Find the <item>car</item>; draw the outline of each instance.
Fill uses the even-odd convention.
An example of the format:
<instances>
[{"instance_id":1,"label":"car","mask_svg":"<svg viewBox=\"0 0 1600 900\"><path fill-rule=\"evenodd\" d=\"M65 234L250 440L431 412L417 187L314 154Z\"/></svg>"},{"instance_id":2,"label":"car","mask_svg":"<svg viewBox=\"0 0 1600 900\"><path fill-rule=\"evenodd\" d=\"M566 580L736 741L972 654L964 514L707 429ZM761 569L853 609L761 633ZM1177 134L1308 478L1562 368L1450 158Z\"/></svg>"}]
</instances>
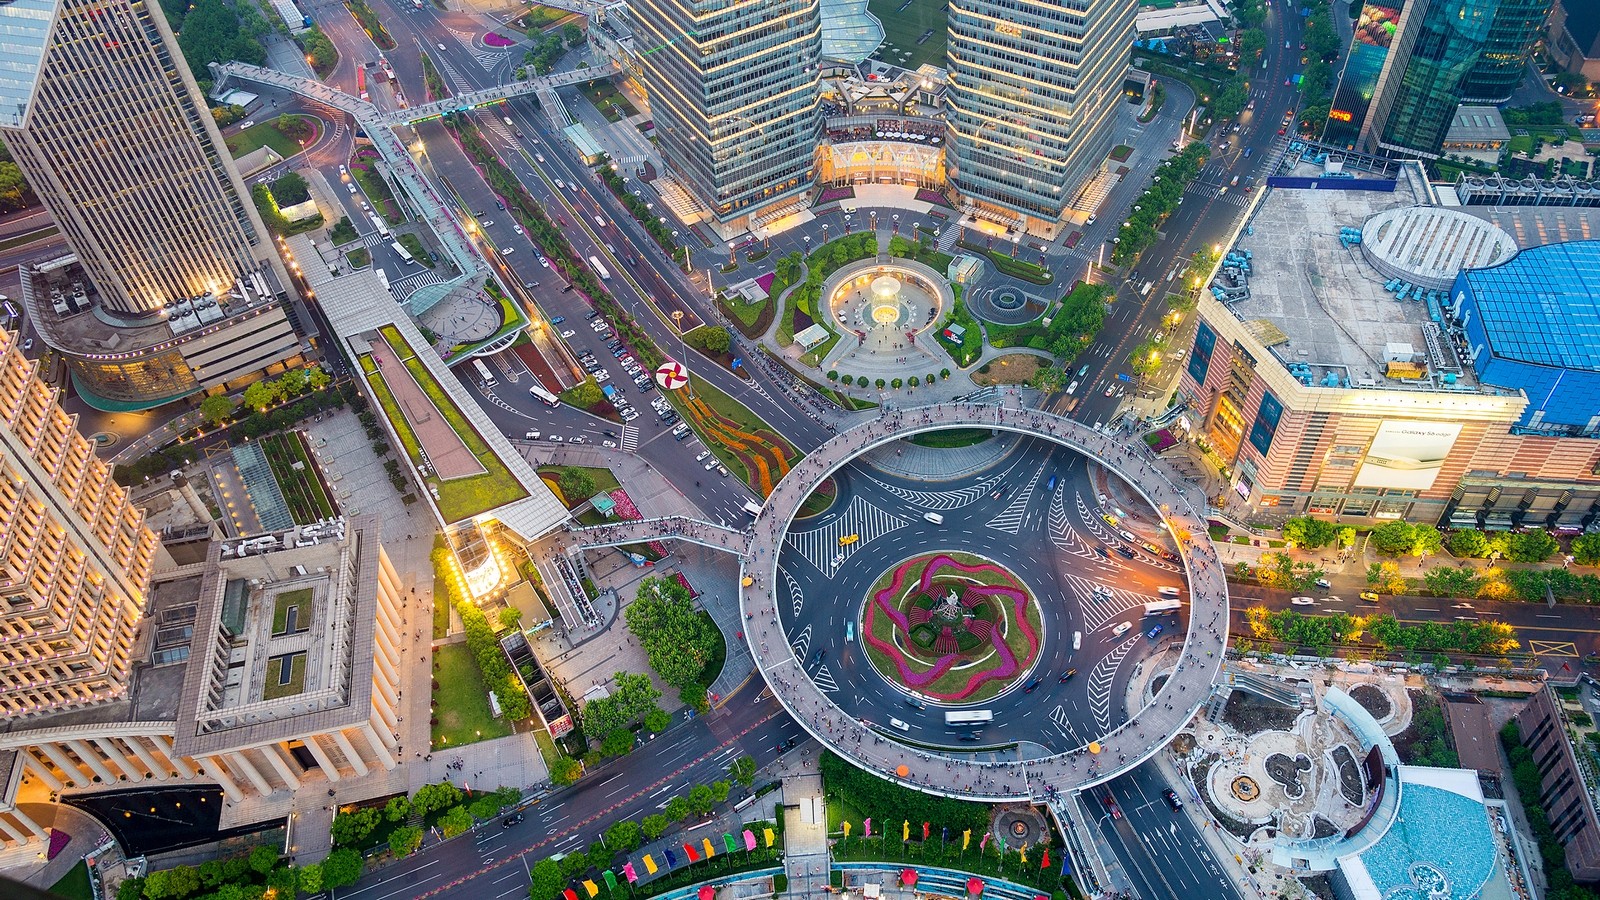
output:
<instances>
[{"instance_id":1,"label":"car","mask_svg":"<svg viewBox=\"0 0 1600 900\"><path fill-rule=\"evenodd\" d=\"M1095 215L1090 215L1087 219L1085 223L1088 227L1096 224L1097 218Z\"/></svg>"},{"instance_id":2,"label":"car","mask_svg":"<svg viewBox=\"0 0 1600 900\"><path fill-rule=\"evenodd\" d=\"M256 124L253 120L247 120L242 122L240 126L241 129L246 129L252 127ZM340 167L343 169L343 166Z\"/></svg>"},{"instance_id":3,"label":"car","mask_svg":"<svg viewBox=\"0 0 1600 900\"><path fill-rule=\"evenodd\" d=\"M1164 630L1163 625L1157 624L1144 633L1146 638L1152 640L1156 639Z\"/></svg>"},{"instance_id":4,"label":"car","mask_svg":"<svg viewBox=\"0 0 1600 900\"><path fill-rule=\"evenodd\" d=\"M1039 687L1041 683L1041 679L1037 678L1033 678L1024 688L1024 693L1031 693Z\"/></svg>"},{"instance_id":5,"label":"car","mask_svg":"<svg viewBox=\"0 0 1600 900\"><path fill-rule=\"evenodd\" d=\"M1311 606L1315 604L1314 598L1307 596L1298 596L1291 598L1291 604L1297 606Z\"/></svg>"},{"instance_id":6,"label":"car","mask_svg":"<svg viewBox=\"0 0 1600 900\"><path fill-rule=\"evenodd\" d=\"M494 220L490 219L482 219L479 224L484 227L488 227L494 225Z\"/></svg>"},{"instance_id":7,"label":"car","mask_svg":"<svg viewBox=\"0 0 1600 900\"><path fill-rule=\"evenodd\" d=\"M1129 531L1124 529L1119 529L1118 534L1125 540L1130 542L1137 543L1138 541L1137 537Z\"/></svg>"},{"instance_id":8,"label":"car","mask_svg":"<svg viewBox=\"0 0 1600 900\"><path fill-rule=\"evenodd\" d=\"M502 256L511 254L514 252L514 248L508 247L499 248L499 252Z\"/></svg>"},{"instance_id":9,"label":"car","mask_svg":"<svg viewBox=\"0 0 1600 900\"><path fill-rule=\"evenodd\" d=\"M506 208L503 201L499 200L496 200L496 207L501 210L504 211Z\"/></svg>"},{"instance_id":10,"label":"car","mask_svg":"<svg viewBox=\"0 0 1600 900\"><path fill-rule=\"evenodd\" d=\"M551 442L561 443L565 440L561 435L553 434L547 439Z\"/></svg>"},{"instance_id":11,"label":"car","mask_svg":"<svg viewBox=\"0 0 1600 900\"><path fill-rule=\"evenodd\" d=\"M520 235L525 233L524 230L520 224L514 224L513 226L514 232Z\"/></svg>"},{"instance_id":12,"label":"car","mask_svg":"<svg viewBox=\"0 0 1600 900\"><path fill-rule=\"evenodd\" d=\"M903 702L906 706L920 710L926 708L925 704L920 700L910 697L903 697Z\"/></svg>"},{"instance_id":13,"label":"car","mask_svg":"<svg viewBox=\"0 0 1600 900\"><path fill-rule=\"evenodd\" d=\"M30 337L23 340L23 347L24 351L28 351L32 349L34 345L34 339Z\"/></svg>"},{"instance_id":14,"label":"car","mask_svg":"<svg viewBox=\"0 0 1600 900\"><path fill-rule=\"evenodd\" d=\"M702 464L704 470L709 472L715 468L718 464L716 460L714 459Z\"/></svg>"},{"instance_id":15,"label":"car","mask_svg":"<svg viewBox=\"0 0 1600 900\"><path fill-rule=\"evenodd\" d=\"M1243 153L1243 158L1250 158L1253 152L1253 148L1246 147Z\"/></svg>"},{"instance_id":16,"label":"car","mask_svg":"<svg viewBox=\"0 0 1600 900\"><path fill-rule=\"evenodd\" d=\"M603 446L607 449L616 449L617 445L615 441L614 441L608 439L603 441Z\"/></svg>"},{"instance_id":17,"label":"car","mask_svg":"<svg viewBox=\"0 0 1600 900\"><path fill-rule=\"evenodd\" d=\"M1112 397L1115 392L1115 385L1113 384L1107 386L1103 393L1105 397Z\"/></svg>"},{"instance_id":18,"label":"car","mask_svg":"<svg viewBox=\"0 0 1600 900\"><path fill-rule=\"evenodd\" d=\"M544 157L540 154L535 154L536 158L539 163L544 163L545 161Z\"/></svg>"},{"instance_id":19,"label":"car","mask_svg":"<svg viewBox=\"0 0 1600 900\"><path fill-rule=\"evenodd\" d=\"M1132 629L1132 622L1120 622L1113 628L1112 633L1114 637L1119 637Z\"/></svg>"},{"instance_id":20,"label":"car","mask_svg":"<svg viewBox=\"0 0 1600 900\"><path fill-rule=\"evenodd\" d=\"M502 827L508 829L524 821L525 817L523 813L518 812L507 816L502 821Z\"/></svg>"},{"instance_id":21,"label":"car","mask_svg":"<svg viewBox=\"0 0 1600 900\"><path fill-rule=\"evenodd\" d=\"M1316 587L1326 590L1331 587L1331 582L1325 577L1323 578L1318 578L1315 582Z\"/></svg>"},{"instance_id":22,"label":"car","mask_svg":"<svg viewBox=\"0 0 1600 900\"><path fill-rule=\"evenodd\" d=\"M1122 815L1121 811L1112 795L1108 793L1101 798L1104 805L1113 819L1121 819Z\"/></svg>"},{"instance_id":23,"label":"car","mask_svg":"<svg viewBox=\"0 0 1600 900\"><path fill-rule=\"evenodd\" d=\"M1086 365L1081 366L1076 375L1080 378L1086 375L1090 367L1087 363Z\"/></svg>"},{"instance_id":24,"label":"car","mask_svg":"<svg viewBox=\"0 0 1600 900\"><path fill-rule=\"evenodd\" d=\"M910 728L909 724L897 718L890 718L889 722L892 727L903 732L909 732Z\"/></svg>"},{"instance_id":25,"label":"car","mask_svg":"<svg viewBox=\"0 0 1600 900\"><path fill-rule=\"evenodd\" d=\"M536 430L526 432L525 440L538 440L541 436L541 431Z\"/></svg>"},{"instance_id":26,"label":"car","mask_svg":"<svg viewBox=\"0 0 1600 900\"><path fill-rule=\"evenodd\" d=\"M557 315L549 320L552 325L560 325L566 321L565 317L561 315Z\"/></svg>"},{"instance_id":27,"label":"car","mask_svg":"<svg viewBox=\"0 0 1600 900\"><path fill-rule=\"evenodd\" d=\"M549 268L549 262L547 258L543 256L539 256L539 262L542 268Z\"/></svg>"},{"instance_id":28,"label":"car","mask_svg":"<svg viewBox=\"0 0 1600 900\"><path fill-rule=\"evenodd\" d=\"M827 652L826 648L820 648L812 655L811 662L812 665L817 665L821 663L825 660Z\"/></svg>"},{"instance_id":29,"label":"car","mask_svg":"<svg viewBox=\"0 0 1600 900\"><path fill-rule=\"evenodd\" d=\"M1291 49L1291 42L1289 41L1285 41L1284 46L1285 49Z\"/></svg>"},{"instance_id":30,"label":"car","mask_svg":"<svg viewBox=\"0 0 1600 900\"><path fill-rule=\"evenodd\" d=\"M582 444L587 442L586 438L580 435L574 437L570 439L569 443L576 444Z\"/></svg>"},{"instance_id":31,"label":"car","mask_svg":"<svg viewBox=\"0 0 1600 900\"><path fill-rule=\"evenodd\" d=\"M711 455L710 450L704 450L694 458L696 462L701 463Z\"/></svg>"},{"instance_id":32,"label":"car","mask_svg":"<svg viewBox=\"0 0 1600 900\"><path fill-rule=\"evenodd\" d=\"M717 468L719 475L726 478L730 476L730 472L725 465L719 464Z\"/></svg>"},{"instance_id":33,"label":"car","mask_svg":"<svg viewBox=\"0 0 1600 900\"><path fill-rule=\"evenodd\" d=\"M586 315L586 319L591 320L591 321L600 317L601 313L597 310L590 310Z\"/></svg>"},{"instance_id":34,"label":"car","mask_svg":"<svg viewBox=\"0 0 1600 900\"><path fill-rule=\"evenodd\" d=\"M570 338L575 336L575 331L569 329L561 331L561 336L564 338Z\"/></svg>"},{"instance_id":35,"label":"car","mask_svg":"<svg viewBox=\"0 0 1600 900\"><path fill-rule=\"evenodd\" d=\"M798 743L798 738L791 738L781 742L776 746L780 753L793 749Z\"/></svg>"},{"instance_id":36,"label":"car","mask_svg":"<svg viewBox=\"0 0 1600 900\"><path fill-rule=\"evenodd\" d=\"M637 418L639 414L637 412L630 409L629 411L622 413L622 417L625 422L630 422Z\"/></svg>"},{"instance_id":37,"label":"car","mask_svg":"<svg viewBox=\"0 0 1600 900\"><path fill-rule=\"evenodd\" d=\"M1282 136L1286 134L1286 127L1280 127L1277 132L1278 136Z\"/></svg>"},{"instance_id":38,"label":"car","mask_svg":"<svg viewBox=\"0 0 1600 900\"><path fill-rule=\"evenodd\" d=\"M447 50L446 45L439 41L436 45L439 51L444 52Z\"/></svg>"},{"instance_id":39,"label":"car","mask_svg":"<svg viewBox=\"0 0 1600 900\"><path fill-rule=\"evenodd\" d=\"M1065 683L1077 674L1076 668L1071 668L1059 677L1058 682L1061 683Z\"/></svg>"},{"instance_id":40,"label":"car","mask_svg":"<svg viewBox=\"0 0 1600 900\"><path fill-rule=\"evenodd\" d=\"M855 625L853 621L847 623L846 640L852 643L855 639Z\"/></svg>"},{"instance_id":41,"label":"car","mask_svg":"<svg viewBox=\"0 0 1600 900\"><path fill-rule=\"evenodd\" d=\"M1375 603L1380 602L1380 596L1378 593L1371 591L1361 591L1358 598L1363 601Z\"/></svg>"},{"instance_id":42,"label":"car","mask_svg":"<svg viewBox=\"0 0 1600 900\"><path fill-rule=\"evenodd\" d=\"M1169 788L1162 791L1162 796L1172 811L1180 811L1183 807L1183 803L1174 790Z\"/></svg>"},{"instance_id":43,"label":"car","mask_svg":"<svg viewBox=\"0 0 1600 900\"><path fill-rule=\"evenodd\" d=\"M1116 553L1126 559L1134 559L1135 555L1132 550L1124 546L1118 545L1113 548Z\"/></svg>"}]
</instances>

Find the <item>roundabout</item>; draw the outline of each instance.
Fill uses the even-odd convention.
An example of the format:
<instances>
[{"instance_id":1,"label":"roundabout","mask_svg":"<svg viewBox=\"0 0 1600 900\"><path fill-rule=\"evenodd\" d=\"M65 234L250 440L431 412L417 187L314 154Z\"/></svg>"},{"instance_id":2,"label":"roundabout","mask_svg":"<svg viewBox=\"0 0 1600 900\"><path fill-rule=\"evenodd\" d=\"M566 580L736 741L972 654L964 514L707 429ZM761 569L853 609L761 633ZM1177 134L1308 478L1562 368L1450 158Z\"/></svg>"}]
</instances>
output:
<instances>
[{"instance_id":1,"label":"roundabout","mask_svg":"<svg viewBox=\"0 0 1600 900\"><path fill-rule=\"evenodd\" d=\"M940 404L897 410L835 436L780 481L751 529L740 600L752 653L774 694L800 723L833 751L876 774L929 792L984 800L1038 799L1104 782L1154 754L1201 705L1220 666L1227 598L1225 581L1201 519L1142 447L1124 446L1087 427L1042 411L973 404ZM855 462L863 452L920 432L966 426L1018 433L1025 438L994 465L946 483L907 482ZM1090 468L1121 478L1142 494L1166 538L1141 539L1100 519ZM1151 698L1129 706L1127 684L1139 661L1160 650L1176 657L1172 676ZM840 498L828 511L797 526L794 515L817 484L835 477ZM1177 614L1156 600L1178 586L1186 602Z\"/></svg>"}]
</instances>

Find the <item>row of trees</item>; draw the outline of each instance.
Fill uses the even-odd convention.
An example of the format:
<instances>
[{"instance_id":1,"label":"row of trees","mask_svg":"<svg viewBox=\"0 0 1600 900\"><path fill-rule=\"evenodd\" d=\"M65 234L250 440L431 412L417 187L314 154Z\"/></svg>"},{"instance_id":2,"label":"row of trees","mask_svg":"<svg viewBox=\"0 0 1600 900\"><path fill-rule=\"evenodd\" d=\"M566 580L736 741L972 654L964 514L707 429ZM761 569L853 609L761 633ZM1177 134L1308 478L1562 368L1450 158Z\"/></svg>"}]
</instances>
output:
<instances>
[{"instance_id":1,"label":"row of trees","mask_svg":"<svg viewBox=\"0 0 1600 900\"><path fill-rule=\"evenodd\" d=\"M21 171L4 146L0 144L0 214L14 212L37 204L38 200L22 175Z\"/></svg>"},{"instance_id":2,"label":"row of trees","mask_svg":"<svg viewBox=\"0 0 1600 900\"><path fill-rule=\"evenodd\" d=\"M145 876L126 879L120 884L116 894L117 900L249 900L265 896L295 896L296 892L313 893L354 883L360 876L363 865L362 856L351 850L336 851L321 863L302 866L289 865L271 846L259 846L248 852L219 860L210 860L197 866L183 865L151 872Z\"/></svg>"},{"instance_id":3,"label":"row of trees","mask_svg":"<svg viewBox=\"0 0 1600 900\"><path fill-rule=\"evenodd\" d=\"M1199 173L1209 156L1211 147L1206 142L1195 142L1157 167L1150 185L1137 201L1127 220L1119 230L1112 258L1114 264L1125 265L1134 261L1144 249L1156 242L1160 225L1174 212L1187 186Z\"/></svg>"},{"instance_id":4,"label":"row of trees","mask_svg":"<svg viewBox=\"0 0 1600 900\"><path fill-rule=\"evenodd\" d=\"M1543 860L1547 884L1545 895L1549 900L1596 900L1597 894L1590 888L1576 884L1565 863L1564 844L1551 827L1548 812L1542 804L1543 778L1530 750L1523 744L1518 723L1513 719L1501 729L1501 740L1512 768L1512 780L1522 801L1524 813Z\"/></svg>"},{"instance_id":5,"label":"row of trees","mask_svg":"<svg viewBox=\"0 0 1600 900\"><path fill-rule=\"evenodd\" d=\"M695 610L688 589L677 579L651 576L641 580L634 600L625 611L626 624L647 654L651 665L663 681L679 690L684 702L703 710L707 685L702 680L707 666L721 650L722 637L711 622Z\"/></svg>"},{"instance_id":6,"label":"row of trees","mask_svg":"<svg viewBox=\"0 0 1600 900\"><path fill-rule=\"evenodd\" d=\"M1403 624L1392 615L1355 616L1344 613L1308 616L1293 610L1271 610L1253 605L1245 613L1252 638L1308 648L1320 652L1335 644L1354 645L1369 643L1382 652L1407 651L1458 652L1481 656L1496 656L1511 652L1518 646L1513 629L1505 623L1482 621L1428 622L1411 625Z\"/></svg>"},{"instance_id":7,"label":"row of trees","mask_svg":"<svg viewBox=\"0 0 1600 900\"><path fill-rule=\"evenodd\" d=\"M468 831L476 821L488 821L520 799L520 792L513 788L501 788L472 797L464 797L461 789L448 782L423 785L412 795L391 797L382 808L368 807L338 811L331 825L330 833L335 847L351 853L386 845L393 857L402 858L419 849L427 827L436 827L446 840Z\"/></svg>"},{"instance_id":8,"label":"row of trees","mask_svg":"<svg viewBox=\"0 0 1600 900\"><path fill-rule=\"evenodd\" d=\"M445 586L448 602L454 606L461 618L468 648L480 670L485 686L494 693L505 716L512 721L519 721L532 716L531 702L500 646L496 631L481 608L460 594L456 579L446 578L438 581ZM449 548L439 544L431 553L434 571L446 571L453 567Z\"/></svg>"},{"instance_id":9,"label":"row of trees","mask_svg":"<svg viewBox=\"0 0 1600 900\"><path fill-rule=\"evenodd\" d=\"M665 252L679 262L686 251L675 242L672 231L646 203L628 190L626 180L612 168L608 157L602 157L597 170L604 182Z\"/></svg>"},{"instance_id":10,"label":"row of trees","mask_svg":"<svg viewBox=\"0 0 1600 900\"><path fill-rule=\"evenodd\" d=\"M265 63L267 56L261 39L272 30L256 3L229 4L223 0L162 0L161 5L170 25L177 34L179 47L202 93L209 93L212 82L208 63L235 60L259 65Z\"/></svg>"}]
</instances>

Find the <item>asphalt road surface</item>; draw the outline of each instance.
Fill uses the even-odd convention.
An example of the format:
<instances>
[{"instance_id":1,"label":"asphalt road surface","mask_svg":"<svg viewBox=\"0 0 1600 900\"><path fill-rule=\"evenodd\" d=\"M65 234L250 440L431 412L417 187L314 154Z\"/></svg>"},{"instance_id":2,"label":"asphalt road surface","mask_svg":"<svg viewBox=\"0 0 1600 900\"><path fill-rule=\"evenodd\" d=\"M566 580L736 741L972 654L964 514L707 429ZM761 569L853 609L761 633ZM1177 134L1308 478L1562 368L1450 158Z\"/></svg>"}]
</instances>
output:
<instances>
[{"instance_id":1,"label":"asphalt road surface","mask_svg":"<svg viewBox=\"0 0 1600 900\"><path fill-rule=\"evenodd\" d=\"M1088 793L1081 802L1105 841L1112 848L1141 898L1152 900L1242 900L1240 891L1202 842L1200 832L1187 810L1174 811L1162 796L1168 785L1156 768L1164 764L1158 758ZM1183 803L1199 802L1186 793L1180 795Z\"/></svg>"}]
</instances>

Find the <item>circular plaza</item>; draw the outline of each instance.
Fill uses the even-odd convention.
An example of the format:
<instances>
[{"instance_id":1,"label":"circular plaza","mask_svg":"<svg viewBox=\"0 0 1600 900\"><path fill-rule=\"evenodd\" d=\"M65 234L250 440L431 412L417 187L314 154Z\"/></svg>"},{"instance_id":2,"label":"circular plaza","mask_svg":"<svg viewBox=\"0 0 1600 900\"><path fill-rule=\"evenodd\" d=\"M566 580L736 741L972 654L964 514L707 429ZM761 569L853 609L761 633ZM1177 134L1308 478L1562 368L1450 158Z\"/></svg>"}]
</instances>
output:
<instances>
[{"instance_id":1,"label":"circular plaza","mask_svg":"<svg viewBox=\"0 0 1600 900\"><path fill-rule=\"evenodd\" d=\"M753 655L777 697L803 726L832 750L879 775L931 792L988 800L1036 799L1102 782L1150 757L1199 708L1222 661L1227 586L1201 519L1142 447L1122 445L1088 427L1041 411L948 402L895 411L838 435L803 461L775 489L753 527L741 600ZM869 464L863 455L919 433L980 428L1001 435L988 459L949 477L914 476ZM1154 695L1128 689L1135 671L1158 653L1174 673ZM1145 498L1146 509L1108 514L1101 489L1108 477ZM838 495L826 512L798 521L795 515L817 485L830 478ZM1173 589L1186 601L1174 610Z\"/></svg>"}]
</instances>

